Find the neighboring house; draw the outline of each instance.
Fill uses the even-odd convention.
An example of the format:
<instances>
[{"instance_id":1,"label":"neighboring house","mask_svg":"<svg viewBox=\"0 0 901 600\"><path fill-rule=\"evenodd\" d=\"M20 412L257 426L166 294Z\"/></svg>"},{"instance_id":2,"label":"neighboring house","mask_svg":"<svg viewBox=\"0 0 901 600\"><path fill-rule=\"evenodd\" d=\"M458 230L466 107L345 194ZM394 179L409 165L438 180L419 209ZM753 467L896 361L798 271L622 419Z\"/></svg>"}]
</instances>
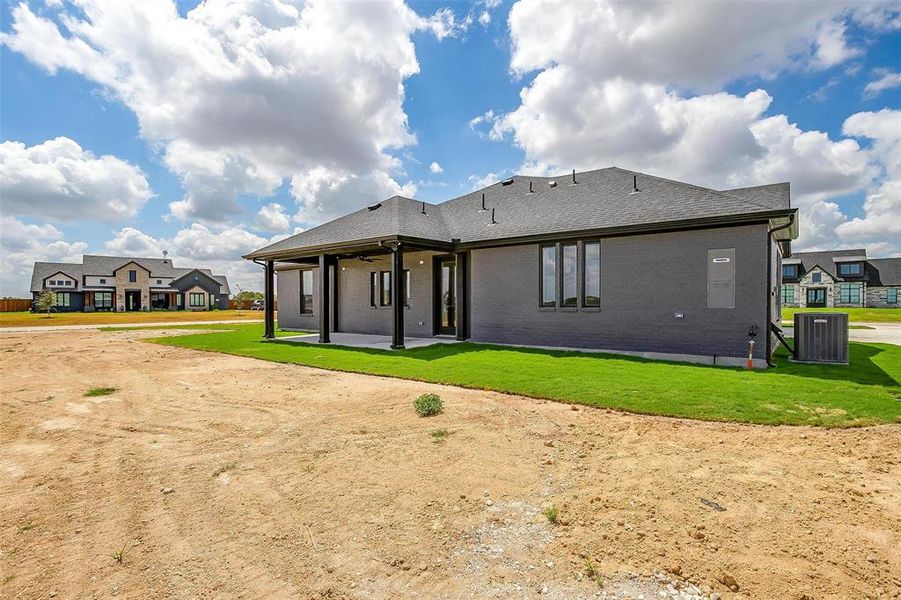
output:
<instances>
[{"instance_id":1,"label":"neighboring house","mask_svg":"<svg viewBox=\"0 0 901 600\"><path fill-rule=\"evenodd\" d=\"M756 366L764 365L773 347L770 323L779 323L778 290L782 255L789 251L789 241L797 237L796 209L790 207L788 183L720 191L614 168L556 177L517 176L436 205L396 196L275 243L245 256L266 266L267 305L272 305L274 272L278 271L278 325L283 328L318 328L321 343L330 341L329 331L392 335L392 347L403 347L405 333L416 337L449 336L476 342L615 350L664 357L716 357L718 364L736 364L747 358L750 332L759 332L753 352ZM274 335L273 311L266 310L266 336Z\"/></svg>"},{"instance_id":2,"label":"neighboring house","mask_svg":"<svg viewBox=\"0 0 901 600\"><path fill-rule=\"evenodd\" d=\"M31 286L34 301L43 290L54 291L55 311L86 311L191 310L228 309L229 288L225 275L213 275L209 269L176 268L170 259L123 257L84 255L82 264L38 262L34 264Z\"/></svg>"},{"instance_id":3,"label":"neighboring house","mask_svg":"<svg viewBox=\"0 0 901 600\"><path fill-rule=\"evenodd\" d=\"M899 292L901 288L901 258L888 258L876 259L868 258L865 249L850 249L819 252L795 252L791 258L783 260L781 301L783 306L792 307L899 307Z\"/></svg>"}]
</instances>

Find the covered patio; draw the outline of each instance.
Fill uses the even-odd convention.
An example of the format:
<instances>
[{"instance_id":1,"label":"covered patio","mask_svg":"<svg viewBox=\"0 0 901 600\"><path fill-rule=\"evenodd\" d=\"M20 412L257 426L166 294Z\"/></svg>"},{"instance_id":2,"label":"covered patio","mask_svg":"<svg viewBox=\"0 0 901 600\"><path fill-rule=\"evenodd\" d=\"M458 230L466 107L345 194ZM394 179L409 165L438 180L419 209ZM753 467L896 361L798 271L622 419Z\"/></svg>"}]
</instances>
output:
<instances>
[{"instance_id":1,"label":"covered patio","mask_svg":"<svg viewBox=\"0 0 901 600\"><path fill-rule=\"evenodd\" d=\"M330 337L332 345L366 349L389 350L393 349L391 336L350 333L340 333L332 332ZM438 336L436 337L405 337L404 349L411 349L424 347L437 344L453 344L460 341L451 336ZM284 337L273 338L278 342L313 344L321 342L318 333Z\"/></svg>"}]
</instances>

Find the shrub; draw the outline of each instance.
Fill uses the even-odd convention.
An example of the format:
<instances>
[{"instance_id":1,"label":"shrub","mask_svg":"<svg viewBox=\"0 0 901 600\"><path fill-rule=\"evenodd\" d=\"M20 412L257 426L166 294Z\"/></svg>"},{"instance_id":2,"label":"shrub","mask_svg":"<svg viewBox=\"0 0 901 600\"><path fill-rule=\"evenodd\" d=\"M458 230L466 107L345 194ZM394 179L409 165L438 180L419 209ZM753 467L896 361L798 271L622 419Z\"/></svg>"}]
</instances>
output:
<instances>
[{"instance_id":1,"label":"shrub","mask_svg":"<svg viewBox=\"0 0 901 600\"><path fill-rule=\"evenodd\" d=\"M439 396L435 394L428 393L420 396L414 401L414 407L418 415L422 417L432 416L441 412L443 407L443 403Z\"/></svg>"},{"instance_id":2,"label":"shrub","mask_svg":"<svg viewBox=\"0 0 901 600\"><path fill-rule=\"evenodd\" d=\"M558 522L558 511L556 507L553 506L546 508L543 512L547 519L550 523L556 525Z\"/></svg>"}]
</instances>

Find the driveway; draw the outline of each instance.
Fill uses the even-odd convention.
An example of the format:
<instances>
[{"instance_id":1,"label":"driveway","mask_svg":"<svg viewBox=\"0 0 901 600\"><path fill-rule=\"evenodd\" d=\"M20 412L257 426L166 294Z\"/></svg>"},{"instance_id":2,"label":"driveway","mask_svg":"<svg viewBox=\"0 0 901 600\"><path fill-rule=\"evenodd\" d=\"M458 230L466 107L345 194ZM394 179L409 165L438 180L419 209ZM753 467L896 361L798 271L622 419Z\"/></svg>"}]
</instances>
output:
<instances>
[{"instance_id":1,"label":"driveway","mask_svg":"<svg viewBox=\"0 0 901 600\"><path fill-rule=\"evenodd\" d=\"M135 323L115 323L68 325L33 326L21 327L0 327L0 334L9 333L36 333L85 330L96 330L102 328L119 328L171 326L215 324L246 323L263 323L259 320L229 319L227 320L185 321L151 322Z\"/></svg>"}]
</instances>

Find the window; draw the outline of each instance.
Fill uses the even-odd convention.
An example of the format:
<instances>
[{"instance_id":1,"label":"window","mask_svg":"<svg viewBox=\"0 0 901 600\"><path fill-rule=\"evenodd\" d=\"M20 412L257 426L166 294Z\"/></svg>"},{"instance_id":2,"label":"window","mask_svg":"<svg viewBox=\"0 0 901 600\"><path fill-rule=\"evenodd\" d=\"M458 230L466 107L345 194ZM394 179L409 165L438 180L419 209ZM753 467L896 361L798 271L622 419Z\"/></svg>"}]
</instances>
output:
<instances>
[{"instance_id":1,"label":"window","mask_svg":"<svg viewBox=\"0 0 901 600\"><path fill-rule=\"evenodd\" d=\"M313 310L313 270L302 270L300 273L300 310L301 314L312 314Z\"/></svg>"},{"instance_id":2,"label":"window","mask_svg":"<svg viewBox=\"0 0 901 600\"><path fill-rule=\"evenodd\" d=\"M822 273L818 272L814 272L811 276L811 281L812 283L816 283L818 284L822 282Z\"/></svg>"},{"instance_id":3,"label":"window","mask_svg":"<svg viewBox=\"0 0 901 600\"><path fill-rule=\"evenodd\" d=\"M556 307L557 285L556 246L541 246L540 283L541 287L540 296L541 300L540 307Z\"/></svg>"},{"instance_id":4,"label":"window","mask_svg":"<svg viewBox=\"0 0 901 600\"><path fill-rule=\"evenodd\" d=\"M600 307L600 242L586 242L583 246L583 301L582 303L584 307Z\"/></svg>"},{"instance_id":5,"label":"window","mask_svg":"<svg viewBox=\"0 0 901 600\"><path fill-rule=\"evenodd\" d=\"M156 284L160 285L162 284L162 280L157 279L156 282Z\"/></svg>"},{"instance_id":6,"label":"window","mask_svg":"<svg viewBox=\"0 0 901 600\"><path fill-rule=\"evenodd\" d=\"M409 270L404 270L404 306L410 307L411 289L411 276Z\"/></svg>"},{"instance_id":7,"label":"window","mask_svg":"<svg viewBox=\"0 0 901 600\"><path fill-rule=\"evenodd\" d=\"M156 292L151 294L151 307L155 309L164 309L168 308L168 295L165 293Z\"/></svg>"},{"instance_id":8,"label":"window","mask_svg":"<svg viewBox=\"0 0 901 600\"><path fill-rule=\"evenodd\" d=\"M104 278L100 278L99 280L99 284L106 284L106 279Z\"/></svg>"},{"instance_id":9,"label":"window","mask_svg":"<svg viewBox=\"0 0 901 600\"><path fill-rule=\"evenodd\" d=\"M381 292L380 301L380 306L391 306L391 275L390 271L381 271L380 276L381 285L380 292Z\"/></svg>"},{"instance_id":10,"label":"window","mask_svg":"<svg viewBox=\"0 0 901 600\"><path fill-rule=\"evenodd\" d=\"M889 304L898 304L898 288L887 288L886 297L886 302Z\"/></svg>"},{"instance_id":11,"label":"window","mask_svg":"<svg viewBox=\"0 0 901 600\"><path fill-rule=\"evenodd\" d=\"M578 274L577 267L577 244L562 244L562 281L563 285L562 292L562 307L577 307L578 303L577 278Z\"/></svg>"},{"instance_id":12,"label":"window","mask_svg":"<svg viewBox=\"0 0 901 600\"><path fill-rule=\"evenodd\" d=\"M861 263L838 263L838 272L840 276L845 277L853 277L861 275L862 267Z\"/></svg>"},{"instance_id":13,"label":"window","mask_svg":"<svg viewBox=\"0 0 901 600\"><path fill-rule=\"evenodd\" d=\"M55 292L55 298L54 305L58 307L71 307L71 294L64 292Z\"/></svg>"},{"instance_id":14,"label":"window","mask_svg":"<svg viewBox=\"0 0 901 600\"><path fill-rule=\"evenodd\" d=\"M137 271L135 270L130 270L129 273L129 282L136 282L137 280Z\"/></svg>"},{"instance_id":15,"label":"window","mask_svg":"<svg viewBox=\"0 0 901 600\"><path fill-rule=\"evenodd\" d=\"M112 292L94 292L94 305L96 309L112 308Z\"/></svg>"},{"instance_id":16,"label":"window","mask_svg":"<svg viewBox=\"0 0 901 600\"><path fill-rule=\"evenodd\" d=\"M204 293L192 292L189 295L189 305L192 307L201 307L205 306Z\"/></svg>"},{"instance_id":17,"label":"window","mask_svg":"<svg viewBox=\"0 0 901 600\"><path fill-rule=\"evenodd\" d=\"M65 281L64 282L64 286L71 286L72 284L72 282L68 280L67 280Z\"/></svg>"},{"instance_id":18,"label":"window","mask_svg":"<svg viewBox=\"0 0 901 600\"><path fill-rule=\"evenodd\" d=\"M50 280L48 283L49 286L54 286L56 285L56 281L54 280Z\"/></svg>"},{"instance_id":19,"label":"window","mask_svg":"<svg viewBox=\"0 0 901 600\"><path fill-rule=\"evenodd\" d=\"M861 284L857 283L840 283L840 303L856 304L860 304L860 298Z\"/></svg>"},{"instance_id":20,"label":"window","mask_svg":"<svg viewBox=\"0 0 901 600\"><path fill-rule=\"evenodd\" d=\"M794 285L782 285L782 304L790 304L794 303Z\"/></svg>"},{"instance_id":21,"label":"window","mask_svg":"<svg viewBox=\"0 0 901 600\"><path fill-rule=\"evenodd\" d=\"M798 265L794 264L789 265L783 265L782 270L782 274L783 278L788 279L793 279L797 278L798 274Z\"/></svg>"},{"instance_id":22,"label":"window","mask_svg":"<svg viewBox=\"0 0 901 600\"><path fill-rule=\"evenodd\" d=\"M377 307L378 303L378 272L370 272L370 307Z\"/></svg>"}]
</instances>

